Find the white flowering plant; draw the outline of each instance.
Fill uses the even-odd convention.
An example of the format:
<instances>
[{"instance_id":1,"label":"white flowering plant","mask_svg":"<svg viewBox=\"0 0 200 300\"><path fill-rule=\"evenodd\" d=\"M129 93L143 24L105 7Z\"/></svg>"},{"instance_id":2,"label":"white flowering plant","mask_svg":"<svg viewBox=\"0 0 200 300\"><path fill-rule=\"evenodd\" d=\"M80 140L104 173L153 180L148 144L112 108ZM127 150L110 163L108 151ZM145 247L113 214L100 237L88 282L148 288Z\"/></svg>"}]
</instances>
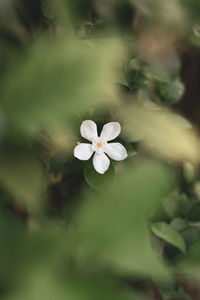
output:
<instances>
[{"instance_id":1,"label":"white flowering plant","mask_svg":"<svg viewBox=\"0 0 200 300\"><path fill-rule=\"evenodd\" d=\"M199 131L200 107L199 103L200 37L200 0L129 0L123 1L103 0L0 0L0 231L0 300L52 300L57 299L90 300L148 300L200 300L199 278L200 274L200 146Z\"/></svg>"},{"instance_id":2,"label":"white flowering plant","mask_svg":"<svg viewBox=\"0 0 200 300\"><path fill-rule=\"evenodd\" d=\"M82 137L83 137L91 142L91 144L85 143L81 143L77 145L74 149L74 156L81 160L86 160L90 159L94 152L93 161L93 165L95 169L98 173L103 174L108 170L110 164L110 160L108 159L107 155L112 159L116 161L121 161L127 158L128 154L125 148L122 144L118 143L108 143L116 138L120 134L121 128L120 124L117 122L110 122L105 124L99 137L98 138L97 128L96 124L91 120L84 120L81 125L80 130Z\"/></svg>"}]
</instances>

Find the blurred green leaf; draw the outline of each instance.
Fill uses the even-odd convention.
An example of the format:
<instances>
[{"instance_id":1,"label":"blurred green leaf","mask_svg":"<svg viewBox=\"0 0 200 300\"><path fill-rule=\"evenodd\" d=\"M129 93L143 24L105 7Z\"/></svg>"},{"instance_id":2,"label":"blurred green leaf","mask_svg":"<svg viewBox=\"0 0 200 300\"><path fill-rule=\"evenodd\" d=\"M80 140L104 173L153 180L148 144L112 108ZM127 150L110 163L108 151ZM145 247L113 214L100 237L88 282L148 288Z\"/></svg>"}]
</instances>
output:
<instances>
[{"instance_id":1,"label":"blurred green leaf","mask_svg":"<svg viewBox=\"0 0 200 300\"><path fill-rule=\"evenodd\" d=\"M47 265L43 265L42 267L38 267L33 270L28 278L25 279L26 286L20 289L7 298L9 300L33 300L41 298L45 300L54 300L58 298L60 300L70 299L75 300L92 300L94 299L98 300L103 299L108 300L112 299L121 300L142 300L146 299L140 295L124 285L119 281L115 280L111 278L106 275L91 274L80 272L82 271L76 272L72 270L68 270L64 272L59 274L56 270L51 268Z\"/></svg>"},{"instance_id":2,"label":"blurred green leaf","mask_svg":"<svg viewBox=\"0 0 200 300\"><path fill-rule=\"evenodd\" d=\"M199 21L200 5L199 1L195 0L180 0L180 1L184 6L189 18L188 21L189 21L190 18L191 23L192 22L196 21L197 22Z\"/></svg>"},{"instance_id":3,"label":"blurred green leaf","mask_svg":"<svg viewBox=\"0 0 200 300\"><path fill-rule=\"evenodd\" d=\"M174 191L164 198L163 197L162 203L165 211L170 218L180 217L182 216L186 216L189 206L190 208L191 203L191 199L188 198L186 194L180 194L178 190L174 190Z\"/></svg>"},{"instance_id":4,"label":"blurred green leaf","mask_svg":"<svg viewBox=\"0 0 200 300\"><path fill-rule=\"evenodd\" d=\"M2 187L15 199L19 201L27 204L28 208L33 209L37 208L41 203L42 198L41 198L44 186L44 171L42 166L40 162L34 154L29 151L24 151L23 149L7 150L3 151L0 151L0 166L1 164L0 173L0 182Z\"/></svg>"},{"instance_id":5,"label":"blurred green leaf","mask_svg":"<svg viewBox=\"0 0 200 300\"><path fill-rule=\"evenodd\" d=\"M81 257L91 255L95 255L96 259L102 259L112 264L115 268L124 272L136 273L145 275L166 274L166 271L155 258L151 248L148 229L146 222L146 218L152 207L160 198L163 193L169 188L173 176L170 175L169 169L162 166L156 163L143 163L143 164L135 166L124 171L116 180L114 185L112 184L105 188L104 193L97 196L91 195L89 204L87 196L87 205L83 207L78 216L79 227L76 232L72 231L72 238L76 243L76 249L79 249Z\"/></svg>"},{"instance_id":6,"label":"blurred green leaf","mask_svg":"<svg viewBox=\"0 0 200 300\"><path fill-rule=\"evenodd\" d=\"M7 73L2 84L3 88L3 106L9 128L30 134L31 133L36 133L43 128L48 130L65 127L72 119L74 115L77 115L87 110L88 105L97 106L109 101L117 101L116 90L114 83L115 79L114 67L122 53L121 44L113 39L112 42L103 40L98 44L93 41L79 41L75 39L69 40L57 40L53 43L46 40L40 40L25 53L19 62L18 60ZM114 58L112 51L114 44L118 46L116 55Z\"/></svg>"},{"instance_id":7,"label":"blurred green leaf","mask_svg":"<svg viewBox=\"0 0 200 300\"><path fill-rule=\"evenodd\" d=\"M140 58L133 58L135 59L131 59L128 65L128 69L133 70L139 71L141 68L141 63L139 59Z\"/></svg>"},{"instance_id":8,"label":"blurred green leaf","mask_svg":"<svg viewBox=\"0 0 200 300\"><path fill-rule=\"evenodd\" d=\"M188 222L185 220L181 218L174 218L170 224L170 226L172 226L176 231L180 231L186 228L187 226L188 228Z\"/></svg>"},{"instance_id":9,"label":"blurred green leaf","mask_svg":"<svg viewBox=\"0 0 200 300\"><path fill-rule=\"evenodd\" d=\"M159 87L159 91L161 98L162 103L167 104L174 104L178 102L182 97L184 93L185 89L185 88L182 82L178 79L177 79L173 81L165 84L160 84Z\"/></svg>"},{"instance_id":10,"label":"blurred green leaf","mask_svg":"<svg viewBox=\"0 0 200 300\"><path fill-rule=\"evenodd\" d=\"M189 210L187 215L187 219L190 221L196 222L200 221L200 202L196 202L192 204Z\"/></svg>"},{"instance_id":11,"label":"blurred green leaf","mask_svg":"<svg viewBox=\"0 0 200 300\"><path fill-rule=\"evenodd\" d=\"M194 183L194 182L197 178L197 172L193 164L188 161L187 161L183 163L183 173L185 178L188 183Z\"/></svg>"},{"instance_id":12,"label":"blurred green leaf","mask_svg":"<svg viewBox=\"0 0 200 300\"><path fill-rule=\"evenodd\" d=\"M185 253L186 249L184 241L180 234L174 229L170 225L163 222L157 222L150 225L153 232L155 235L169 243L178 248L184 253Z\"/></svg>"},{"instance_id":13,"label":"blurred green leaf","mask_svg":"<svg viewBox=\"0 0 200 300\"><path fill-rule=\"evenodd\" d=\"M199 214L200 185L198 181L199 171L199 138L189 121L165 108L181 100L186 86L187 91L182 105L177 108L198 126L198 105L193 100L198 94L198 67L200 36L199 18L200 5L198 0L128 0L124 1L96 0L35 0L0 0L0 89L1 93L0 160L0 299L13 300L57 299L84 300L114 299L119 300L159 298L177 298L190 299L175 275L172 285L164 276L172 270L173 274L187 273L198 277L200 273L200 249L199 245L200 229ZM116 164L116 173L112 162L108 171L103 176L93 169L92 161L82 162L72 157L72 149L79 131L81 120L89 115L101 127L108 121L122 120L125 140L117 139L126 147L129 157L126 161ZM145 160L148 156L155 157L155 161L150 163ZM195 283L195 297L199 298L196 281L190 280ZM175 171L176 179L171 190L174 178L170 168ZM167 162L167 166L157 163L163 159ZM134 291L146 292L144 297ZM158 279L155 287L151 279ZM171 270L162 261L170 263ZM137 149L137 156L131 157ZM154 233L150 232L149 222Z\"/></svg>"},{"instance_id":14,"label":"blurred green leaf","mask_svg":"<svg viewBox=\"0 0 200 300\"><path fill-rule=\"evenodd\" d=\"M188 249L188 254L179 262L179 266L178 268L179 272L181 272L188 275L199 279L200 277L200 255L199 257L200 249L200 239L197 239L195 243Z\"/></svg>"},{"instance_id":15,"label":"blurred green leaf","mask_svg":"<svg viewBox=\"0 0 200 300\"><path fill-rule=\"evenodd\" d=\"M183 229L181 232L181 234L184 240L187 247L188 248L199 238L200 234L199 228L198 227L188 226L188 227Z\"/></svg>"},{"instance_id":16,"label":"blurred green leaf","mask_svg":"<svg viewBox=\"0 0 200 300\"><path fill-rule=\"evenodd\" d=\"M131 89L135 86L135 82L137 77L137 71L135 70L128 70L126 74L126 77L129 88Z\"/></svg>"},{"instance_id":17,"label":"blurred green leaf","mask_svg":"<svg viewBox=\"0 0 200 300\"><path fill-rule=\"evenodd\" d=\"M167 82L169 80L168 76L165 75L167 74L161 74L163 73L159 72L154 68L150 66L144 66L143 69L143 73L147 78L151 80L155 80L161 82Z\"/></svg>"},{"instance_id":18,"label":"blurred green leaf","mask_svg":"<svg viewBox=\"0 0 200 300\"><path fill-rule=\"evenodd\" d=\"M20 29L20 24L15 10L14 1L12 0L2 0L0 3L0 27L2 31L6 31L9 34L14 35L15 38L20 38L20 35L22 38L22 32ZM12 23L11 21L12 19Z\"/></svg>"},{"instance_id":19,"label":"blurred green leaf","mask_svg":"<svg viewBox=\"0 0 200 300\"><path fill-rule=\"evenodd\" d=\"M171 282L173 283L164 284L160 286L159 284L159 290L161 293L163 297L163 299L172 300L193 300L189 295L185 289L180 285L176 282Z\"/></svg>"},{"instance_id":20,"label":"blurred green leaf","mask_svg":"<svg viewBox=\"0 0 200 300\"><path fill-rule=\"evenodd\" d=\"M81 274L81 272L78 274L69 274L67 277L65 282L70 299L85 300L95 299L99 300L104 299L110 300L111 299L122 300L126 299L129 300L133 299L134 300L138 299L141 300L145 298L136 293L127 286L122 284L120 281L114 280L106 276L91 274L92 275L85 274Z\"/></svg>"}]
</instances>

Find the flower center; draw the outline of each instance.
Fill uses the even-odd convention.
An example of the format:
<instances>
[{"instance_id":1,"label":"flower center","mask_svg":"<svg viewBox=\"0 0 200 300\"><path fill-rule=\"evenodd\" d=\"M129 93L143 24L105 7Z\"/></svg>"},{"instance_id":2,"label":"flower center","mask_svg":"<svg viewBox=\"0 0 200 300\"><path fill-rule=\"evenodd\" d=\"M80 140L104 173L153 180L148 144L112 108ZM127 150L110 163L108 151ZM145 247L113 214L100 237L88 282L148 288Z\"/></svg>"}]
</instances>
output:
<instances>
[{"instance_id":1,"label":"flower center","mask_svg":"<svg viewBox=\"0 0 200 300\"><path fill-rule=\"evenodd\" d=\"M102 140L98 137L92 141L92 150L96 152L97 153L103 153L104 151L104 149L107 143L103 140Z\"/></svg>"},{"instance_id":2,"label":"flower center","mask_svg":"<svg viewBox=\"0 0 200 300\"><path fill-rule=\"evenodd\" d=\"M99 142L95 145L99 148L103 147L102 146L102 143L100 142Z\"/></svg>"}]
</instances>

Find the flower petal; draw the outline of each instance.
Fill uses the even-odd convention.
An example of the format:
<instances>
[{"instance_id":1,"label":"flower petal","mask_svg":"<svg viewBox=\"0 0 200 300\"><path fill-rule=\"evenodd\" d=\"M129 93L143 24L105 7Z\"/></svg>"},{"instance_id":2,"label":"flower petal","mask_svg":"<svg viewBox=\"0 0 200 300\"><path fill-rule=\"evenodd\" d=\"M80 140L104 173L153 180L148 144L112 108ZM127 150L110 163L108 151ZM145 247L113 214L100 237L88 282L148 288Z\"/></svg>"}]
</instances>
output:
<instances>
[{"instance_id":1,"label":"flower petal","mask_svg":"<svg viewBox=\"0 0 200 300\"><path fill-rule=\"evenodd\" d=\"M95 153L94 157L93 158L93 165L95 169L98 173L103 174L106 172L109 167L110 163L110 161L107 156L103 153L97 154L99 153Z\"/></svg>"},{"instance_id":2,"label":"flower petal","mask_svg":"<svg viewBox=\"0 0 200 300\"><path fill-rule=\"evenodd\" d=\"M109 141L114 139L120 134L121 128L120 124L117 122L111 122L109 123L108 123L104 125L101 133L100 138L106 140L104 141Z\"/></svg>"},{"instance_id":3,"label":"flower petal","mask_svg":"<svg viewBox=\"0 0 200 300\"><path fill-rule=\"evenodd\" d=\"M74 156L79 159L82 160L88 160L92 155L93 154L92 145L90 144L84 143L80 143L82 144L78 144L74 149Z\"/></svg>"},{"instance_id":4,"label":"flower petal","mask_svg":"<svg viewBox=\"0 0 200 300\"><path fill-rule=\"evenodd\" d=\"M91 141L95 138L97 137L97 127L95 123L91 120L86 120L84 121L83 121L81 125L80 130L82 137L83 137L88 140Z\"/></svg>"},{"instance_id":5,"label":"flower petal","mask_svg":"<svg viewBox=\"0 0 200 300\"><path fill-rule=\"evenodd\" d=\"M126 150L124 146L122 144L118 143L109 143L111 144L107 144L107 145L104 151L105 151L106 154L112 159L118 161L124 160L128 155Z\"/></svg>"}]
</instances>

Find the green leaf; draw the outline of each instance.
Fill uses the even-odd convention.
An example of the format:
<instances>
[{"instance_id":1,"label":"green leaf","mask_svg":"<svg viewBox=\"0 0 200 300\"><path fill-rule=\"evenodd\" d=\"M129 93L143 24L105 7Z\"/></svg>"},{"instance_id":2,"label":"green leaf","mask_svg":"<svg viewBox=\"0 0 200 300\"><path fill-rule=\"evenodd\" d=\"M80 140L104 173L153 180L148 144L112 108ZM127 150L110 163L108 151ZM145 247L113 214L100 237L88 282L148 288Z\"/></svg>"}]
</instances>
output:
<instances>
[{"instance_id":1,"label":"green leaf","mask_svg":"<svg viewBox=\"0 0 200 300\"><path fill-rule=\"evenodd\" d=\"M84 41L73 39L62 40L56 39L53 43L47 40L38 40L36 44L31 46L24 56L14 64L6 74L2 83L2 104L7 121L9 125L9 129L22 133L29 134L36 134L42 129L50 130L63 129L70 123L75 114L80 114L86 111L89 105L98 106L117 99L116 91L114 83L115 79L115 74L114 67L119 58L118 55L121 47L119 43L103 41L100 45L95 44L95 41ZM118 45L118 54L114 57L112 51L114 45Z\"/></svg>"},{"instance_id":2,"label":"green leaf","mask_svg":"<svg viewBox=\"0 0 200 300\"><path fill-rule=\"evenodd\" d=\"M200 277L200 255L199 257L200 249L200 238L196 240L196 241L188 250L188 252L186 256L179 262L179 266L178 268L179 272L181 272L191 276L192 276L193 279L195 277L199 279Z\"/></svg>"},{"instance_id":3,"label":"green leaf","mask_svg":"<svg viewBox=\"0 0 200 300\"><path fill-rule=\"evenodd\" d=\"M179 218L174 218L170 224L176 231L180 231L186 228L187 226L188 228L188 223L185 219Z\"/></svg>"},{"instance_id":4,"label":"green leaf","mask_svg":"<svg viewBox=\"0 0 200 300\"><path fill-rule=\"evenodd\" d=\"M170 225L163 222L157 222L152 224L151 223L151 228L154 234L160 238L171 244L179 249L184 253L185 253L186 249L184 241L181 235L171 226Z\"/></svg>"},{"instance_id":5,"label":"green leaf","mask_svg":"<svg viewBox=\"0 0 200 300\"><path fill-rule=\"evenodd\" d=\"M189 210L187 215L187 219L190 221L196 222L200 221L200 203L199 201L194 203L193 203Z\"/></svg>"},{"instance_id":6,"label":"green leaf","mask_svg":"<svg viewBox=\"0 0 200 300\"><path fill-rule=\"evenodd\" d=\"M3 188L16 199L27 204L28 208L33 209L37 208L41 200L41 197L44 185L44 174L42 166L38 159L30 151L26 151L22 149L15 149L11 150L0 151L0 166L1 164L0 173L0 183Z\"/></svg>"},{"instance_id":7,"label":"green leaf","mask_svg":"<svg viewBox=\"0 0 200 300\"><path fill-rule=\"evenodd\" d=\"M162 204L164 208L165 211L170 218L180 217L182 216L186 216L187 214L188 207L191 205L191 201L187 196L186 194L180 194L178 190L174 190L174 191L169 194L169 195L162 200Z\"/></svg>"},{"instance_id":8,"label":"green leaf","mask_svg":"<svg viewBox=\"0 0 200 300\"><path fill-rule=\"evenodd\" d=\"M131 70L133 70L140 71L141 67L141 63L139 59L140 58L133 58L135 59L131 59L128 65L128 69Z\"/></svg>"},{"instance_id":9,"label":"green leaf","mask_svg":"<svg viewBox=\"0 0 200 300\"><path fill-rule=\"evenodd\" d=\"M67 289L66 293L70 299L81 300L88 300L92 299L99 300L103 299L108 300L114 299L117 300L144 300L144 298L133 290L130 289L124 285L118 280L114 280L108 276L104 275L105 276L100 275L83 273L79 272L79 274L68 274L66 281L66 285Z\"/></svg>"},{"instance_id":10,"label":"green leaf","mask_svg":"<svg viewBox=\"0 0 200 300\"><path fill-rule=\"evenodd\" d=\"M83 163L83 165L84 177L89 186L98 191L102 191L105 187L106 184L111 183L113 182L115 174L115 169L113 164L112 161L110 161L110 165L108 170L103 174L99 174L94 168L93 163L92 165L92 160L90 160L88 161Z\"/></svg>"},{"instance_id":11,"label":"green leaf","mask_svg":"<svg viewBox=\"0 0 200 300\"><path fill-rule=\"evenodd\" d=\"M118 300L145 300L142 295L127 287L118 280L113 279L105 274L89 274L80 270L71 270L68 272L58 273L51 263L48 265L43 264L36 268L33 266L29 276L23 280L25 286L20 286L16 291L12 292L11 296L6 299L11 300L18 300L22 299L31 300L40 299L41 295L43 300L52 300L56 299L63 300L69 299L78 300L100 300L102 299L109 300L113 299Z\"/></svg>"},{"instance_id":12,"label":"green leaf","mask_svg":"<svg viewBox=\"0 0 200 300\"><path fill-rule=\"evenodd\" d=\"M77 216L77 220L79 225L76 230L71 232L71 238L75 244L76 251L80 252L82 258L92 255L93 259L108 262L116 269L122 272L131 273L136 273L146 275L166 274L167 272L156 259L152 250L150 240L148 228L146 221L147 216L153 207L163 194L168 189L173 177L169 169L159 164L146 162L136 166L128 167L120 176L115 179L115 184L110 184L105 187L102 194L86 196L87 205L84 205Z\"/></svg>"},{"instance_id":13,"label":"green leaf","mask_svg":"<svg viewBox=\"0 0 200 300\"><path fill-rule=\"evenodd\" d=\"M187 247L188 248L199 238L200 234L199 228L198 227L194 227L190 226L186 228L184 228L181 232L181 234L184 240Z\"/></svg>"},{"instance_id":14,"label":"green leaf","mask_svg":"<svg viewBox=\"0 0 200 300\"><path fill-rule=\"evenodd\" d=\"M137 71L133 70L128 70L126 74L126 77L129 88L132 89L134 87L136 78L137 78Z\"/></svg>"},{"instance_id":15,"label":"green leaf","mask_svg":"<svg viewBox=\"0 0 200 300\"><path fill-rule=\"evenodd\" d=\"M162 100L161 101L165 104L174 104L178 102L182 97L184 93L185 89L185 88L182 82L178 79L175 80L169 83L163 84L160 85L159 88L160 95Z\"/></svg>"},{"instance_id":16,"label":"green leaf","mask_svg":"<svg viewBox=\"0 0 200 300\"><path fill-rule=\"evenodd\" d=\"M163 73L159 72L154 68L150 66L144 66L143 69L143 73L147 78L151 80L155 80L161 82L167 82L168 80L168 76L165 75L167 74L161 74Z\"/></svg>"}]
</instances>

